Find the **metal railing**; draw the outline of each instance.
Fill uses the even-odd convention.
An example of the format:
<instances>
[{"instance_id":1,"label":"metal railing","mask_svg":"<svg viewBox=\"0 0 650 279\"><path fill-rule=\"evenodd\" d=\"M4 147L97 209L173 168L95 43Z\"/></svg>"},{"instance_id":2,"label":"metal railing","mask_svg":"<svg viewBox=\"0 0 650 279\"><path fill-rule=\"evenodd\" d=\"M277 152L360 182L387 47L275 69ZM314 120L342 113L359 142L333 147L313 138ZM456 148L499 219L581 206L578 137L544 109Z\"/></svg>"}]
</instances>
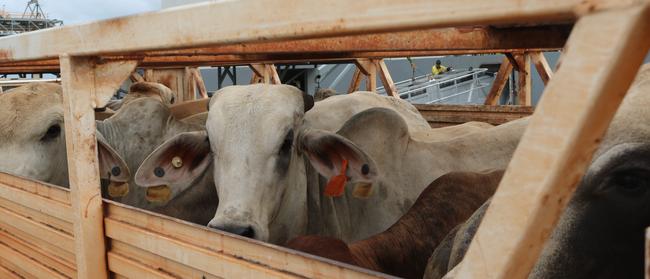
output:
<instances>
[{"instance_id":1,"label":"metal railing","mask_svg":"<svg viewBox=\"0 0 650 279\"><path fill-rule=\"evenodd\" d=\"M483 82L492 78L486 75L487 69L483 68L463 70L457 70L433 77L430 75L423 75L410 79L394 83L401 98L413 103L438 103L459 96L466 94L468 95L466 103L470 103L473 97L474 91L487 87L490 82ZM377 92L381 94L386 94L384 87L378 87Z\"/></svg>"}]
</instances>

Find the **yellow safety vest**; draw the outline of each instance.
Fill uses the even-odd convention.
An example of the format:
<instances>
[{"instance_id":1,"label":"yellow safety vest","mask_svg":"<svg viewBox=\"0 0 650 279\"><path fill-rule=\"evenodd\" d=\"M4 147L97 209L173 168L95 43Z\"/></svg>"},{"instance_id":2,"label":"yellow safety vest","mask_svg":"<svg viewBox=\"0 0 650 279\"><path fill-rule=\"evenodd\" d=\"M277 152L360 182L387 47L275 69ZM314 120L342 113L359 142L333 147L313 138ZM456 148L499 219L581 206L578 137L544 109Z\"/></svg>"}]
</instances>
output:
<instances>
[{"instance_id":1,"label":"yellow safety vest","mask_svg":"<svg viewBox=\"0 0 650 279\"><path fill-rule=\"evenodd\" d=\"M435 65L432 68L432 75L435 76L442 73L447 71L447 67L441 65L439 70Z\"/></svg>"}]
</instances>

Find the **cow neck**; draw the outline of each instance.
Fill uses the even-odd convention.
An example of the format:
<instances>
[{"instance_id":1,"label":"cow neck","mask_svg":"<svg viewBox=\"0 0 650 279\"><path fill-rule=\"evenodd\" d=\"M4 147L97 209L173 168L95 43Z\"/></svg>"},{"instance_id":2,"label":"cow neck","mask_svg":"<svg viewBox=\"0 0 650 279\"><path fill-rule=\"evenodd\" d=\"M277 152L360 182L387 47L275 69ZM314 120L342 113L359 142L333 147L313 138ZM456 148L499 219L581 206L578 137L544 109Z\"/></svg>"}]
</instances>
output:
<instances>
[{"instance_id":1,"label":"cow neck","mask_svg":"<svg viewBox=\"0 0 650 279\"><path fill-rule=\"evenodd\" d=\"M438 180L425 189L408 212L386 231L349 245L355 261L364 267L382 271L396 276L408 278L421 278L424 273L429 257L449 232L468 218L494 193L500 179L502 172L498 171L486 176L461 173L453 173Z\"/></svg>"}]
</instances>

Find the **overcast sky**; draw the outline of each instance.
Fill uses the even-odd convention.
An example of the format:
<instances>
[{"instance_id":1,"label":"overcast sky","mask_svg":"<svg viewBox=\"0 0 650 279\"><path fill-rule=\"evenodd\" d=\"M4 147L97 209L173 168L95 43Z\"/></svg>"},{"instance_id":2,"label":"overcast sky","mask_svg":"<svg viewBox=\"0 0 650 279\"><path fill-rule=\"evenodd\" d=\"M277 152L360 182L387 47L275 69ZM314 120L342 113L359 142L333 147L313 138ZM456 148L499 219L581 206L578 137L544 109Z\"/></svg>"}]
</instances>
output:
<instances>
[{"instance_id":1,"label":"overcast sky","mask_svg":"<svg viewBox=\"0 0 650 279\"><path fill-rule=\"evenodd\" d=\"M63 20L65 25L81 23L96 20L122 16L150 11L159 10L161 6L161 0L39 0L41 7L48 17ZM3 8L8 12L17 13L22 13L27 5L28 0L0 0L0 9Z\"/></svg>"}]
</instances>

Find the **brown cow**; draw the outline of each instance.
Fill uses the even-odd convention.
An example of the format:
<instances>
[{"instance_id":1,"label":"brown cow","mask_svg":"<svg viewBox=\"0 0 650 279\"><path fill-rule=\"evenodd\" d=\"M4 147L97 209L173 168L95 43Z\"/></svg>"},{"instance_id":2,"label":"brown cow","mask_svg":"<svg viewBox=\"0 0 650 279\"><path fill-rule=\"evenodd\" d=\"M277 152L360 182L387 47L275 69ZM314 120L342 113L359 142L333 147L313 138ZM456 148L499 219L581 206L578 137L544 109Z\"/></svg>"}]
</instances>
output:
<instances>
[{"instance_id":1,"label":"brown cow","mask_svg":"<svg viewBox=\"0 0 650 279\"><path fill-rule=\"evenodd\" d=\"M428 258L441 241L450 230L463 222L493 194L504 171L492 171L487 173L457 172L448 173L435 180L423 191L408 212L386 231L363 240L358 241L348 245L336 238L317 236L304 236L295 238L289 241L286 246L290 248L374 270L405 278L421 278L425 270Z\"/></svg>"}]
</instances>

